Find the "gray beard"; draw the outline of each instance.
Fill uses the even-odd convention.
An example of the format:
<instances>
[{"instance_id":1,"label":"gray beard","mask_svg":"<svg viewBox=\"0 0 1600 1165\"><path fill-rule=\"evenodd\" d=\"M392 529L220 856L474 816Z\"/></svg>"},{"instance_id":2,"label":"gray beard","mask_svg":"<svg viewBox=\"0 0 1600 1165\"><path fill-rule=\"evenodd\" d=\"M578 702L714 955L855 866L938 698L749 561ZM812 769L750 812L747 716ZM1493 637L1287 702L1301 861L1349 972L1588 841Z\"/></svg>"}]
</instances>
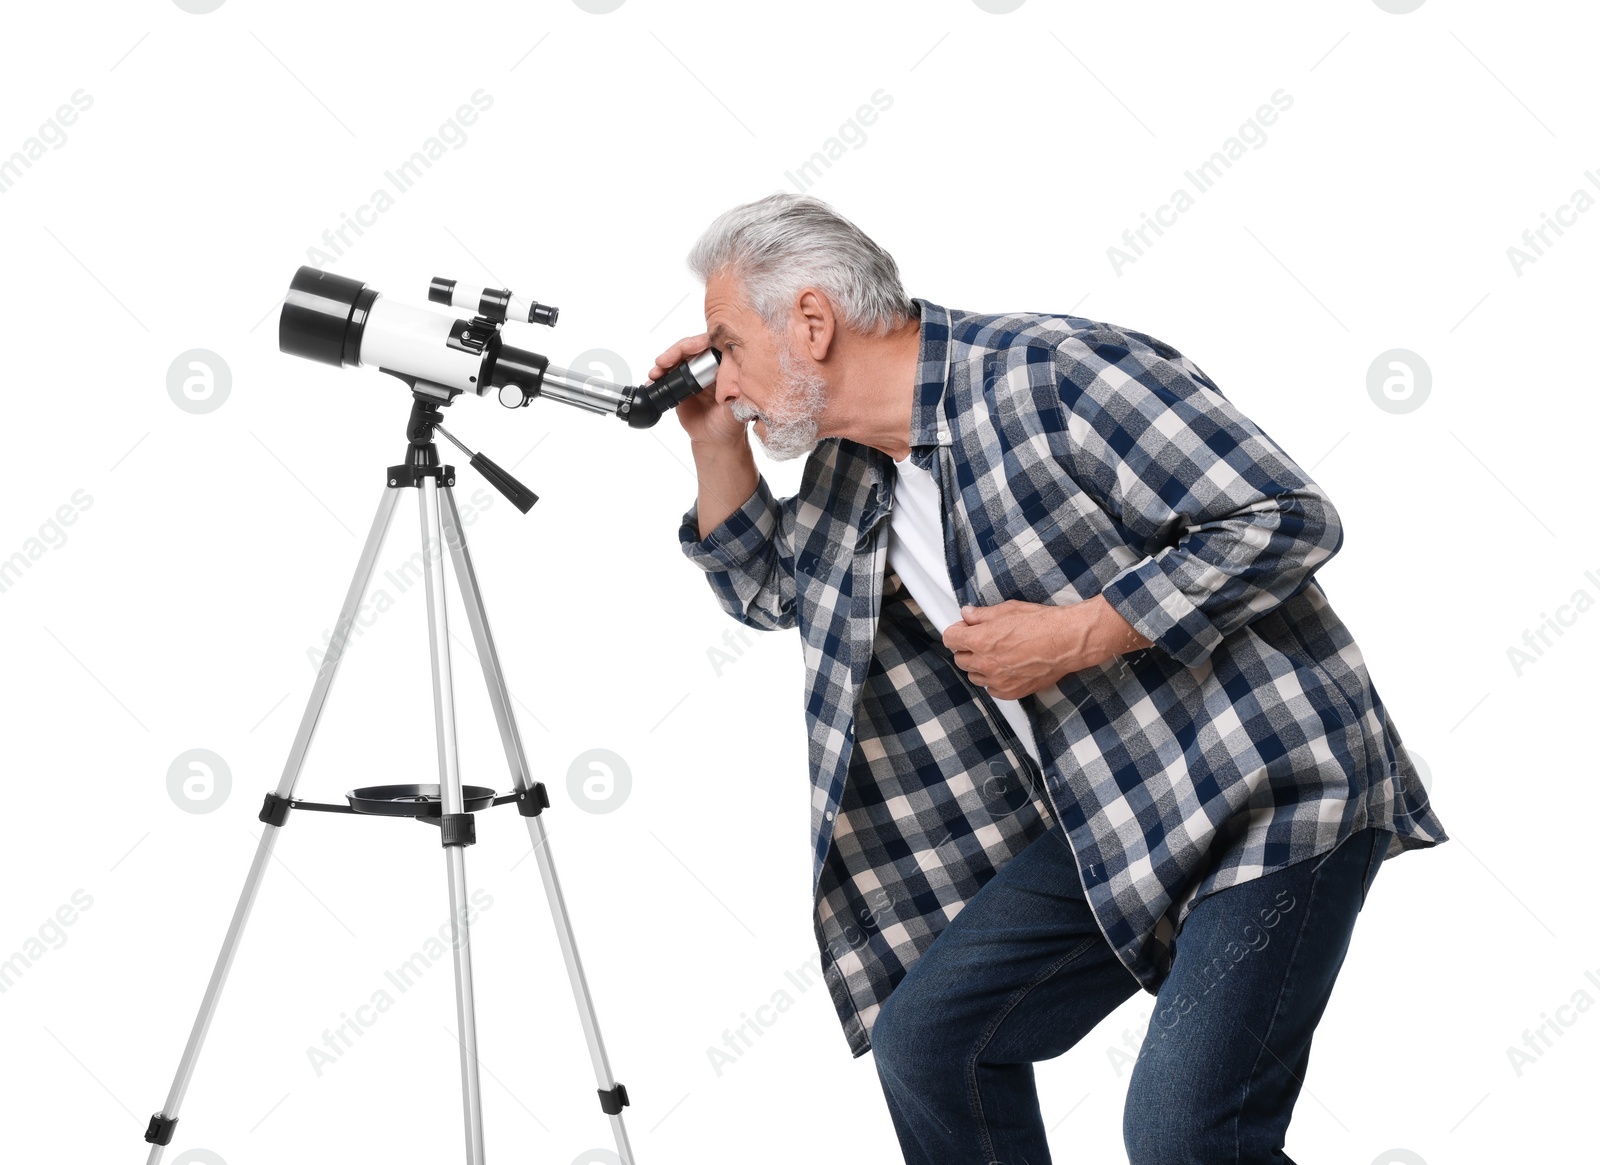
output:
<instances>
[{"instance_id":1,"label":"gray beard","mask_svg":"<svg viewBox=\"0 0 1600 1165\"><path fill-rule=\"evenodd\" d=\"M766 437L756 437L770 457L782 462L810 453L818 443L819 419L826 402L824 378L816 372L799 370L786 344L778 353L782 385L775 401L767 412L762 412L743 401L735 401L730 409L735 419L744 422L760 419L765 423Z\"/></svg>"}]
</instances>

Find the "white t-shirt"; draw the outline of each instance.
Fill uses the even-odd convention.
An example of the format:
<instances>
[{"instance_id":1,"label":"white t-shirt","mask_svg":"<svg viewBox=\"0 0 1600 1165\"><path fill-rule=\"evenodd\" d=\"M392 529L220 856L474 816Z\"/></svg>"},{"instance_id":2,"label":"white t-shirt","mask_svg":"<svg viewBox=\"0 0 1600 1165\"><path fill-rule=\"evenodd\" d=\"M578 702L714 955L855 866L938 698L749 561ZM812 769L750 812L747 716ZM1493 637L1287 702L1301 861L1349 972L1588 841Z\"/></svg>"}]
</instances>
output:
<instances>
[{"instance_id":1,"label":"white t-shirt","mask_svg":"<svg viewBox=\"0 0 1600 1165\"><path fill-rule=\"evenodd\" d=\"M908 458L894 462L898 476L891 513L887 560L930 621L937 635L952 624L961 622L960 605L949 578L938 484L929 470L918 467ZM1037 761L1041 758L1025 711L1016 700L991 697L1001 712L1013 726L1024 747Z\"/></svg>"}]
</instances>

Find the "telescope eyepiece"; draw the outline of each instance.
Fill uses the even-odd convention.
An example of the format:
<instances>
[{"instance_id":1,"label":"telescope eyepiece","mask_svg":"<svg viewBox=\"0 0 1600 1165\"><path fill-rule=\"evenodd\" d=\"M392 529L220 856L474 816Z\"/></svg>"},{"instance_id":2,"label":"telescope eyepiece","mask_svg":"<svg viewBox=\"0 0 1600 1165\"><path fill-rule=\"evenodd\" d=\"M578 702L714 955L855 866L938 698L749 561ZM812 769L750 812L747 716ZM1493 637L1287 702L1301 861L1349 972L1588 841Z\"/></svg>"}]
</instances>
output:
<instances>
[{"instance_id":1,"label":"telescope eyepiece","mask_svg":"<svg viewBox=\"0 0 1600 1165\"><path fill-rule=\"evenodd\" d=\"M709 349L675 367L655 381L628 390L627 396L617 413L632 428L648 428L657 423L664 414L692 396L714 384L721 357L715 349Z\"/></svg>"}]
</instances>

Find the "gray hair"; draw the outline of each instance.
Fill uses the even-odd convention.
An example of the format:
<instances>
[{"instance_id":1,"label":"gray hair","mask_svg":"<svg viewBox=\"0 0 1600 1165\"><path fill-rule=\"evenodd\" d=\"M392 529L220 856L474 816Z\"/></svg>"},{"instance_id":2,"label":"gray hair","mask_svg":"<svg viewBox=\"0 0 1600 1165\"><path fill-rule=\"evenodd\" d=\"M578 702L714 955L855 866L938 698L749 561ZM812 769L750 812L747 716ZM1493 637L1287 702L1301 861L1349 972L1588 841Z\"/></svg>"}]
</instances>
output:
<instances>
[{"instance_id":1,"label":"gray hair","mask_svg":"<svg viewBox=\"0 0 1600 1165\"><path fill-rule=\"evenodd\" d=\"M908 321L914 309L902 286L895 260L857 227L816 197L779 192L724 212L706 230L687 256L690 268L702 282L721 272L738 279L752 308L773 331L783 324L801 288L812 286L823 291L846 325L859 332L878 335Z\"/></svg>"}]
</instances>

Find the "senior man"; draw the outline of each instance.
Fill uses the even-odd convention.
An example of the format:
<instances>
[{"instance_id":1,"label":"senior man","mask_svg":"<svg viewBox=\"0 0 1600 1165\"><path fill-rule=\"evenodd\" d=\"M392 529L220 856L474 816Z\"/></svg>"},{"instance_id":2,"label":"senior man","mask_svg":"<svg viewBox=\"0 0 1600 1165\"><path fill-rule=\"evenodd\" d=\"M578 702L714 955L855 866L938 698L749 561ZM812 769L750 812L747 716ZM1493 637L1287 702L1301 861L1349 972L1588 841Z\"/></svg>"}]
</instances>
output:
<instances>
[{"instance_id":1,"label":"senior man","mask_svg":"<svg viewBox=\"0 0 1600 1165\"><path fill-rule=\"evenodd\" d=\"M1124 1104L1123 1137L1132 1163L1278 1163L1313 1039L1372 880L1384 858L1448 840L1353 640L1312 575L1342 545L1342 528L1327 495L1182 352L1140 331L1070 315L966 312L905 296L893 258L816 198L779 193L720 215L693 248L689 264L705 284L706 332L671 346L650 377L711 346L721 356L716 388L678 406L697 463L698 497L683 518L679 540L729 615L757 629L800 629L812 789L814 924L825 976L853 1056L871 1050L905 1161L914 1165L1042 1165L1050 1160L1031 1064L1063 1054L1139 988L1156 996ZM757 470L745 429L748 422L772 458L807 456L798 492L778 500Z\"/></svg>"}]
</instances>

